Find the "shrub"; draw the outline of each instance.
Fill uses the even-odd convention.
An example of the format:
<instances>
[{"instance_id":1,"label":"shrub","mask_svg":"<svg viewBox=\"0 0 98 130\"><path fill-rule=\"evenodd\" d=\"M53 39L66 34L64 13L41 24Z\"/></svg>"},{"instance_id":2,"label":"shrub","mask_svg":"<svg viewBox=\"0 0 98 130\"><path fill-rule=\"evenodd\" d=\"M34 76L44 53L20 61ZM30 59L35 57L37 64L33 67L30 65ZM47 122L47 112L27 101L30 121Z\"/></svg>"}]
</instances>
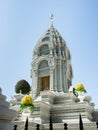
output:
<instances>
[{"instance_id":1,"label":"shrub","mask_svg":"<svg viewBox=\"0 0 98 130\"><path fill-rule=\"evenodd\" d=\"M30 86L28 82L26 80L22 79L23 80L19 80L15 86L15 91L16 93L20 93L21 91L22 94L26 94L30 92Z\"/></svg>"}]
</instances>

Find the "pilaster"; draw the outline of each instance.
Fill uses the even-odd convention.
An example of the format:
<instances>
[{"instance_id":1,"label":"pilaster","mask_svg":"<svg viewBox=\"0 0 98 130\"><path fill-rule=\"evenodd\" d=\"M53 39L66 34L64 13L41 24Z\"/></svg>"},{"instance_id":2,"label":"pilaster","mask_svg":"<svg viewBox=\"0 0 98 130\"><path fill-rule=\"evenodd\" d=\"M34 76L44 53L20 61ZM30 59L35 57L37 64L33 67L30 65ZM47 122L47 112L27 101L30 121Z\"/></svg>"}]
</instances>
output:
<instances>
[{"instance_id":1,"label":"pilaster","mask_svg":"<svg viewBox=\"0 0 98 130\"><path fill-rule=\"evenodd\" d=\"M37 87L38 83L38 71L37 70L33 71L35 72L34 76L33 79L34 77L33 84L34 82L33 87L34 87L33 90L33 96L34 100L36 97L40 92L39 93L39 88Z\"/></svg>"},{"instance_id":2,"label":"pilaster","mask_svg":"<svg viewBox=\"0 0 98 130\"><path fill-rule=\"evenodd\" d=\"M53 85L53 76L54 68L50 68L50 90L53 91L54 90Z\"/></svg>"},{"instance_id":3,"label":"pilaster","mask_svg":"<svg viewBox=\"0 0 98 130\"><path fill-rule=\"evenodd\" d=\"M62 77L62 62L60 58L60 88L62 92L62 80L63 82Z\"/></svg>"},{"instance_id":4,"label":"pilaster","mask_svg":"<svg viewBox=\"0 0 98 130\"><path fill-rule=\"evenodd\" d=\"M57 66L55 66L55 91L57 91Z\"/></svg>"}]
</instances>

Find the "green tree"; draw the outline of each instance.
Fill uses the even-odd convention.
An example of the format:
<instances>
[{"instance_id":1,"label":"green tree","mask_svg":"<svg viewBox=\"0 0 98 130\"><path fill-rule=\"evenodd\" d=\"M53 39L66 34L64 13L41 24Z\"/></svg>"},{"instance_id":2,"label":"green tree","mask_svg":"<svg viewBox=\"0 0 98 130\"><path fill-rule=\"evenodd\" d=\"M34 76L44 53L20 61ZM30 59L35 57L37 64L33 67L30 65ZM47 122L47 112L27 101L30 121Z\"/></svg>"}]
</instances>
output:
<instances>
[{"instance_id":1,"label":"green tree","mask_svg":"<svg viewBox=\"0 0 98 130\"><path fill-rule=\"evenodd\" d=\"M26 94L30 92L30 86L28 82L26 80L22 79L23 80L19 80L15 86L15 91L16 93L20 93L21 91L22 94Z\"/></svg>"}]
</instances>

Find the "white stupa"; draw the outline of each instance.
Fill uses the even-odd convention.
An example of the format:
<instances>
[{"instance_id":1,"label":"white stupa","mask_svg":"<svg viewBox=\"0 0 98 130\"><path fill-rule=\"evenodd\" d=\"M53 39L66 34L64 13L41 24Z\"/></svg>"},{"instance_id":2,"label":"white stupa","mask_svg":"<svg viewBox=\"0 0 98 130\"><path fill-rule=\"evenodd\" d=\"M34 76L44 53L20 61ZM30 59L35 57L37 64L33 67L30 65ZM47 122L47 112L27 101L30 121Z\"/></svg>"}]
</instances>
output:
<instances>
[{"instance_id":1,"label":"white stupa","mask_svg":"<svg viewBox=\"0 0 98 130\"><path fill-rule=\"evenodd\" d=\"M15 119L13 118L16 118L17 114L17 112L13 110L9 109L10 105L11 104L6 101L6 95L5 97L2 93L2 89L0 87L0 130L13 130L14 126L13 128L14 124L11 122Z\"/></svg>"},{"instance_id":2,"label":"white stupa","mask_svg":"<svg viewBox=\"0 0 98 130\"><path fill-rule=\"evenodd\" d=\"M72 87L72 79L73 75L71 61L71 55L65 41L57 30L54 26L52 21L51 25L45 32L38 41L33 51L32 63L31 70L32 85L31 95L34 100L34 102L35 110L33 114L29 115L29 112L23 113L19 113L19 117L14 122L18 124L18 128L19 130L23 130L24 118L25 120L28 115L29 117L29 130L35 129L35 124L37 123L41 125L41 129L44 130L48 130L49 128L49 119L52 114L52 118L54 130L64 130L64 128L63 124L66 122L68 125L68 130L78 130L79 128L79 114L81 114L84 125L85 130L96 130L96 122L98 119L98 114L97 110L94 109L94 103L91 102L91 97L89 96L84 96L83 98L83 102L80 102L80 99L73 94ZM13 105L14 109L15 105Z\"/></svg>"}]
</instances>

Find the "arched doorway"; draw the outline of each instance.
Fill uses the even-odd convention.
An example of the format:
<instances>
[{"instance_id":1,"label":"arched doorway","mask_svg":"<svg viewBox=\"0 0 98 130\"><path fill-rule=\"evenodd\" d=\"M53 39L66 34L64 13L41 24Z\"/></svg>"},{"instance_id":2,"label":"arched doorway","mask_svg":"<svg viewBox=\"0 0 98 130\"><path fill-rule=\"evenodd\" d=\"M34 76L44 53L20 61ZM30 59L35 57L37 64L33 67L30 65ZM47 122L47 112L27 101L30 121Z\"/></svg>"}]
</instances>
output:
<instances>
[{"instance_id":1,"label":"arched doorway","mask_svg":"<svg viewBox=\"0 0 98 130\"><path fill-rule=\"evenodd\" d=\"M45 77L40 77L40 91L47 90L51 89L50 88L50 76L43 76Z\"/></svg>"}]
</instances>

